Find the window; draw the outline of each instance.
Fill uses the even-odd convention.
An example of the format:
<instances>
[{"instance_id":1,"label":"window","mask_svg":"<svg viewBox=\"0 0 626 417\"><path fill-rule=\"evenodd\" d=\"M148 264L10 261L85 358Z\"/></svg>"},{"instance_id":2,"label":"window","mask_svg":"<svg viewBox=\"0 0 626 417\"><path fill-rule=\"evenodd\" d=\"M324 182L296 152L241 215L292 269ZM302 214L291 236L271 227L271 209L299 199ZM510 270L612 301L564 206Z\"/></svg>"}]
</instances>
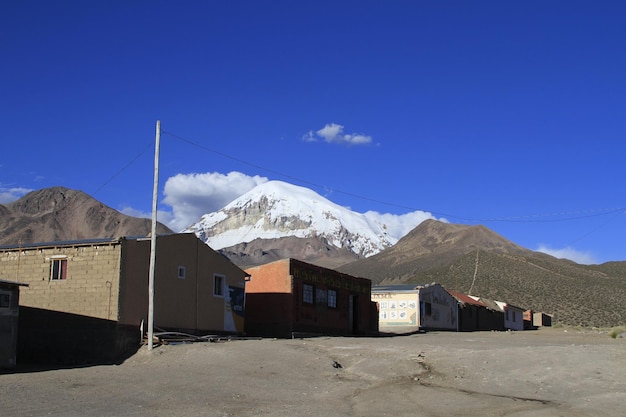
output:
<instances>
[{"instance_id":1,"label":"window","mask_svg":"<svg viewBox=\"0 0 626 417\"><path fill-rule=\"evenodd\" d=\"M224 289L225 277L220 275L214 275L214 281L213 294L214 296L223 297L224 295Z\"/></svg>"},{"instance_id":2,"label":"window","mask_svg":"<svg viewBox=\"0 0 626 417\"><path fill-rule=\"evenodd\" d=\"M184 266L180 266L179 264L178 269L178 278L181 279L185 279L186 275L186 269Z\"/></svg>"},{"instance_id":3,"label":"window","mask_svg":"<svg viewBox=\"0 0 626 417\"><path fill-rule=\"evenodd\" d=\"M304 284L303 287L303 301L304 303L313 304L313 287L312 285Z\"/></svg>"},{"instance_id":4,"label":"window","mask_svg":"<svg viewBox=\"0 0 626 417\"><path fill-rule=\"evenodd\" d=\"M328 290L328 298L327 296L328 302L328 307L335 308L337 307L337 294L335 290Z\"/></svg>"},{"instance_id":5,"label":"window","mask_svg":"<svg viewBox=\"0 0 626 417\"><path fill-rule=\"evenodd\" d=\"M50 276L50 280L65 280L67 277L67 258L58 258L56 259L51 259Z\"/></svg>"},{"instance_id":6,"label":"window","mask_svg":"<svg viewBox=\"0 0 626 417\"><path fill-rule=\"evenodd\" d=\"M514 311L512 311L512 321L515 322L516 322L516 312Z\"/></svg>"}]
</instances>

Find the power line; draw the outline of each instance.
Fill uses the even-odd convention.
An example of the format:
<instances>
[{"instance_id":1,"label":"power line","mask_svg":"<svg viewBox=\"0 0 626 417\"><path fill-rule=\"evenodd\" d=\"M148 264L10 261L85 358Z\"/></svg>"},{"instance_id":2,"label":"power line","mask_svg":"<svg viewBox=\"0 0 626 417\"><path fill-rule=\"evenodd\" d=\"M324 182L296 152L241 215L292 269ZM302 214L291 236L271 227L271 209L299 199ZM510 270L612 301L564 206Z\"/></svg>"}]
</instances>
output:
<instances>
[{"instance_id":1,"label":"power line","mask_svg":"<svg viewBox=\"0 0 626 417\"><path fill-rule=\"evenodd\" d=\"M525 223L550 223L568 221L601 216L617 213L621 211L626 211L626 207L602 209L597 209L549 213L521 216L500 217L488 218L474 218L436 211L419 209L414 207L384 201L333 188L309 181L232 156L205 146L186 138L171 132L161 129L162 133L195 147L235 161L279 176L285 178L320 189L328 190L351 197L384 205L412 211L422 211L431 213L440 217L444 217L473 222L482 222L487 223L494 222ZM556 216L566 216L561 218L548 218Z\"/></svg>"},{"instance_id":2,"label":"power line","mask_svg":"<svg viewBox=\"0 0 626 417\"><path fill-rule=\"evenodd\" d=\"M108 179L97 189L92 194L93 197L96 194L112 181L114 179L128 169L132 165L149 149L153 146L153 143L149 143L139 154L115 173Z\"/></svg>"}]
</instances>

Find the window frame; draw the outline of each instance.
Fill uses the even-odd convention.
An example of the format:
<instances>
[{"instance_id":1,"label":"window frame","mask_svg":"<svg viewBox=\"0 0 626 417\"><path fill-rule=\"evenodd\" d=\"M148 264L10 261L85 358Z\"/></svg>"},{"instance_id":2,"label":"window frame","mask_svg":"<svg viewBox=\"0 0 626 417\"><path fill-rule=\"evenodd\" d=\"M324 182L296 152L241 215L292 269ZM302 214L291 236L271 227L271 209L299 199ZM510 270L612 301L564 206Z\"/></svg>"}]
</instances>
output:
<instances>
[{"instance_id":1,"label":"window frame","mask_svg":"<svg viewBox=\"0 0 626 417\"><path fill-rule=\"evenodd\" d=\"M213 279L213 296L215 297L224 298L225 294L225 288L226 278L224 275L218 274L214 274Z\"/></svg>"},{"instance_id":2,"label":"window frame","mask_svg":"<svg viewBox=\"0 0 626 417\"><path fill-rule=\"evenodd\" d=\"M63 281L67 280L68 276L68 262L67 256L60 256L56 257L50 257L50 264L49 281Z\"/></svg>"},{"instance_id":3,"label":"window frame","mask_svg":"<svg viewBox=\"0 0 626 417\"><path fill-rule=\"evenodd\" d=\"M332 289L329 289L327 293L327 306L330 308L337 308L337 291Z\"/></svg>"},{"instance_id":4,"label":"window frame","mask_svg":"<svg viewBox=\"0 0 626 417\"><path fill-rule=\"evenodd\" d=\"M178 265L177 271L178 271L177 275L178 279L185 279L186 277L186 267L182 265Z\"/></svg>"},{"instance_id":5,"label":"window frame","mask_svg":"<svg viewBox=\"0 0 626 417\"><path fill-rule=\"evenodd\" d=\"M315 293L315 287L311 284L303 284L302 291L302 297L303 303L313 305L315 301L314 295Z\"/></svg>"}]
</instances>

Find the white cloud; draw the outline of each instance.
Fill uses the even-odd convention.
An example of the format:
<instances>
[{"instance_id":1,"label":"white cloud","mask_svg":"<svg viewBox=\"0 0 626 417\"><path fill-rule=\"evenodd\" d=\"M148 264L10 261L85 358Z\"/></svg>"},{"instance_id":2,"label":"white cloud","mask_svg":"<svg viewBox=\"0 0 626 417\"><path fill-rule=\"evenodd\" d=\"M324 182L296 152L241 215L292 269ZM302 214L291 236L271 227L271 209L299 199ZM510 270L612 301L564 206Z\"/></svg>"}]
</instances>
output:
<instances>
[{"instance_id":1,"label":"white cloud","mask_svg":"<svg viewBox=\"0 0 626 417\"><path fill-rule=\"evenodd\" d=\"M249 176L239 172L231 172L227 174L214 172L208 173L179 174L167 179L164 188L164 198L163 203L173 208L168 221L161 220L176 232L182 230L195 222L204 214L217 211L241 195L260 184L267 182L267 178L259 176Z\"/></svg>"},{"instance_id":2,"label":"white cloud","mask_svg":"<svg viewBox=\"0 0 626 417\"><path fill-rule=\"evenodd\" d=\"M399 239L407 234L425 220L430 219L438 220L447 223L447 220L434 217L431 213L418 210L416 211L400 215L385 213L379 213L375 211L369 211L365 213L365 216L378 222L386 224L389 235Z\"/></svg>"},{"instance_id":3,"label":"white cloud","mask_svg":"<svg viewBox=\"0 0 626 417\"><path fill-rule=\"evenodd\" d=\"M334 123L330 123L332 124L327 124L321 129L316 132L320 137L324 138L325 141L330 142L340 141L342 136L343 136L343 132L344 126Z\"/></svg>"},{"instance_id":4,"label":"white cloud","mask_svg":"<svg viewBox=\"0 0 626 417\"><path fill-rule=\"evenodd\" d=\"M135 209L131 207L125 207L119 211L122 213L129 216L140 218L146 218L151 219L153 213L149 212L145 212ZM173 214L170 212L161 210L157 210L157 219L159 222L164 224L171 228L170 224L171 224L173 220Z\"/></svg>"},{"instance_id":5,"label":"white cloud","mask_svg":"<svg viewBox=\"0 0 626 417\"><path fill-rule=\"evenodd\" d=\"M372 142L372 137L362 134L355 133L349 134L344 134L344 126L334 123L329 123L322 128L316 131L317 132L310 131L301 138L307 142L314 142L318 140L318 138L330 143L334 143L354 145L368 144Z\"/></svg>"},{"instance_id":6,"label":"white cloud","mask_svg":"<svg viewBox=\"0 0 626 417\"><path fill-rule=\"evenodd\" d=\"M25 188L17 187L10 188L2 187L0 183L0 204L7 204L15 201L22 197L33 190Z\"/></svg>"},{"instance_id":7,"label":"white cloud","mask_svg":"<svg viewBox=\"0 0 626 417\"><path fill-rule=\"evenodd\" d=\"M199 220L202 215L217 211L256 186L268 181L267 177L251 176L238 172L231 172L227 174L213 173L204 173L180 174L167 179L164 189L165 197L162 202L171 207L171 211L159 210L157 214L158 220L177 232L182 230ZM419 210L401 215L368 211L364 214L370 221L386 225L389 236L400 239L420 224L424 220L433 219L448 223L444 218L437 218L428 212ZM151 218L151 213L142 211L129 207L119 210L126 215L143 218Z\"/></svg>"},{"instance_id":8,"label":"white cloud","mask_svg":"<svg viewBox=\"0 0 626 417\"><path fill-rule=\"evenodd\" d=\"M316 142L317 140L313 131L312 130L303 135L302 140L306 142Z\"/></svg>"},{"instance_id":9,"label":"white cloud","mask_svg":"<svg viewBox=\"0 0 626 417\"><path fill-rule=\"evenodd\" d=\"M584 252L580 251L568 246L568 247L558 249L554 248L551 248L544 244L540 244L536 251L544 253L555 257L561 259L568 259L580 264L597 264L597 262L592 254L588 252Z\"/></svg>"}]
</instances>

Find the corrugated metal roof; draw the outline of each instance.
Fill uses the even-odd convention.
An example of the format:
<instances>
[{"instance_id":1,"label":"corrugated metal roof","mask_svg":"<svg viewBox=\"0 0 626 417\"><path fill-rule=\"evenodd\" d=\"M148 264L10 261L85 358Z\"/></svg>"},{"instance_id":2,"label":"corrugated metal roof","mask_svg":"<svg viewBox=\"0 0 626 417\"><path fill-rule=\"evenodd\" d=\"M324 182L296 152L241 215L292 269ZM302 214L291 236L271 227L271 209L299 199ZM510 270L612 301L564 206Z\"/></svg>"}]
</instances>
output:
<instances>
[{"instance_id":1,"label":"corrugated metal roof","mask_svg":"<svg viewBox=\"0 0 626 417\"><path fill-rule=\"evenodd\" d=\"M423 285L411 284L399 284L397 285L384 285L372 286L372 292L393 292L414 291L418 290L424 287Z\"/></svg>"},{"instance_id":2,"label":"corrugated metal roof","mask_svg":"<svg viewBox=\"0 0 626 417\"><path fill-rule=\"evenodd\" d=\"M25 248L50 247L65 246L79 245L83 245L109 243L113 243L120 240L119 238L101 238L97 239L72 240L64 241L41 242L22 244L6 245L0 246L0 250L7 250Z\"/></svg>"},{"instance_id":3,"label":"corrugated metal roof","mask_svg":"<svg viewBox=\"0 0 626 417\"><path fill-rule=\"evenodd\" d=\"M24 248L51 247L65 246L84 245L114 243L121 241L122 239L131 240L151 239L149 236L122 236L124 237L110 238L97 238L77 240L58 241L29 243L25 244L1 245L0 250L10 250ZM170 234L160 234L156 237L172 235Z\"/></svg>"},{"instance_id":4,"label":"corrugated metal roof","mask_svg":"<svg viewBox=\"0 0 626 417\"><path fill-rule=\"evenodd\" d=\"M462 293L450 290L447 290L453 297L464 304L476 305L479 306L484 307L488 307L486 304L467 295Z\"/></svg>"},{"instance_id":5,"label":"corrugated metal roof","mask_svg":"<svg viewBox=\"0 0 626 417\"><path fill-rule=\"evenodd\" d=\"M489 308L492 310L496 311L503 312L503 309L498 305L496 301L488 299L482 298L480 298L479 301L483 303Z\"/></svg>"}]
</instances>

